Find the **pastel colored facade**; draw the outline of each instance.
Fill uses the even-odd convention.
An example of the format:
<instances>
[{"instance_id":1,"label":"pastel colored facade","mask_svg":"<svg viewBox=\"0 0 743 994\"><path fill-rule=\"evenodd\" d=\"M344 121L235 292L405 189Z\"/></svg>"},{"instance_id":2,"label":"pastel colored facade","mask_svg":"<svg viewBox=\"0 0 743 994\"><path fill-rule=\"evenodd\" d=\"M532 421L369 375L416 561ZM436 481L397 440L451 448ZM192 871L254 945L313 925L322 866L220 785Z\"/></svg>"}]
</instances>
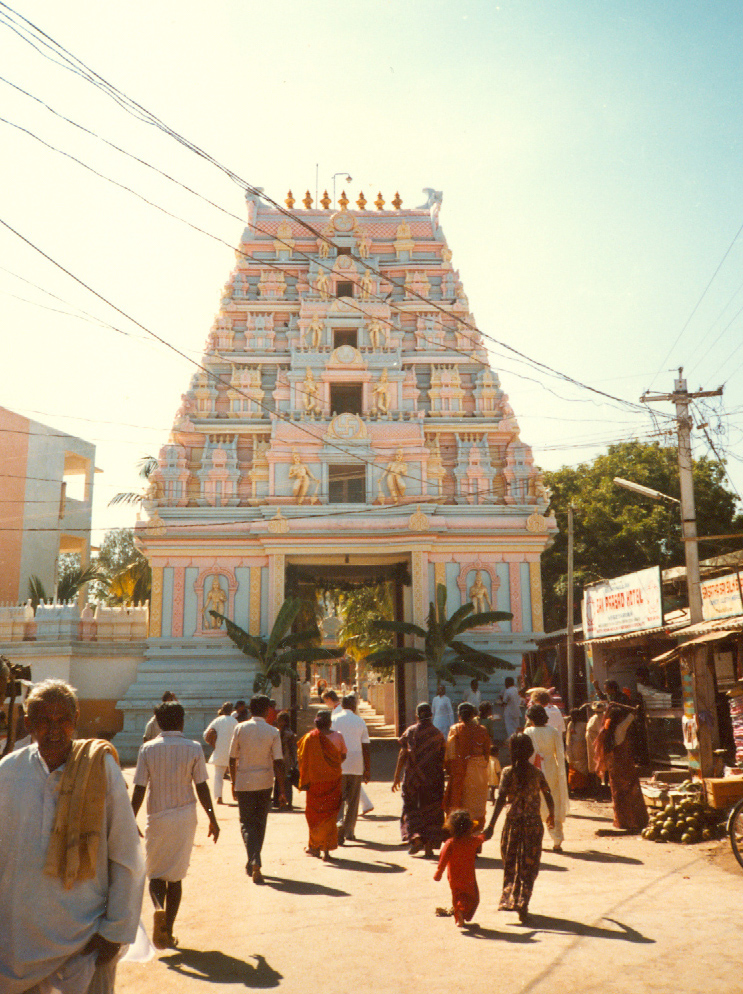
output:
<instances>
[{"instance_id":1,"label":"pastel colored facade","mask_svg":"<svg viewBox=\"0 0 743 994\"><path fill-rule=\"evenodd\" d=\"M95 445L4 409L0 407L0 464L3 468L0 477L0 603L17 603L28 598L28 582L31 576L38 575L50 597L54 590L57 558L61 553L79 553L84 564L89 563Z\"/></svg>"},{"instance_id":2,"label":"pastel colored facade","mask_svg":"<svg viewBox=\"0 0 743 994\"><path fill-rule=\"evenodd\" d=\"M153 568L149 646L135 682L121 701L125 728L116 743L125 749L134 744L162 689L174 689L198 724L225 698L248 695L253 671L208 612L215 608L255 634L267 633L285 596L331 575L396 577L398 616L423 624L437 583L446 584L450 611L473 599L483 609L513 611L513 621L470 632L470 641L519 664L542 626L540 555L556 529L546 488L484 347L439 222L441 196L431 191L427 205L414 210L384 209L367 210L363 194L352 211L343 195L337 212L304 199L305 208L290 216L249 195L248 222L201 363L179 405L169 442L162 448L146 502L149 519L137 525L137 537ZM415 705L433 691L425 663L406 667L398 698L400 723L409 720ZM490 682L494 694L504 674Z\"/></svg>"}]
</instances>

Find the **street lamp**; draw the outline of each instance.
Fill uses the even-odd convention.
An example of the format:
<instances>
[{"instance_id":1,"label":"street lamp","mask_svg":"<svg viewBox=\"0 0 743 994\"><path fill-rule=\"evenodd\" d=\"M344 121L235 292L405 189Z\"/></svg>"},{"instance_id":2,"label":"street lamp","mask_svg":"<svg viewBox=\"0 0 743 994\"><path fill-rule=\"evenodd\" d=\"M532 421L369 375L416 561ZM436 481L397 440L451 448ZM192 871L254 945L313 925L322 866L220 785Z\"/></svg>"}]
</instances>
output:
<instances>
[{"instance_id":1,"label":"street lamp","mask_svg":"<svg viewBox=\"0 0 743 994\"><path fill-rule=\"evenodd\" d=\"M675 498L658 491L619 477L613 477L613 483L623 488L658 501L666 501L677 504L682 502Z\"/></svg>"},{"instance_id":2,"label":"street lamp","mask_svg":"<svg viewBox=\"0 0 743 994\"><path fill-rule=\"evenodd\" d=\"M333 174L332 181L333 179L333 203L336 207L336 177L339 175L346 175L346 183L352 183L352 178L345 170Z\"/></svg>"}]
</instances>

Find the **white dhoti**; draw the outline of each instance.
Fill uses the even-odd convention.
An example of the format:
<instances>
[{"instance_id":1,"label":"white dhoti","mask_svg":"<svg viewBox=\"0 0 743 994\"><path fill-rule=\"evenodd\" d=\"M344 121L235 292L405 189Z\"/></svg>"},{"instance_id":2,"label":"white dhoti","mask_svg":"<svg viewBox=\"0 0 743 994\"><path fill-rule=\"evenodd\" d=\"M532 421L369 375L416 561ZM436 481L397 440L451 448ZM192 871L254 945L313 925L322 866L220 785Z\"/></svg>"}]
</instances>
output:
<instances>
[{"instance_id":1,"label":"white dhoti","mask_svg":"<svg viewBox=\"0 0 743 994\"><path fill-rule=\"evenodd\" d=\"M145 836L146 862L146 871L148 879L160 879L170 882L180 881L187 875L197 824L196 804L166 810L148 815Z\"/></svg>"}]
</instances>

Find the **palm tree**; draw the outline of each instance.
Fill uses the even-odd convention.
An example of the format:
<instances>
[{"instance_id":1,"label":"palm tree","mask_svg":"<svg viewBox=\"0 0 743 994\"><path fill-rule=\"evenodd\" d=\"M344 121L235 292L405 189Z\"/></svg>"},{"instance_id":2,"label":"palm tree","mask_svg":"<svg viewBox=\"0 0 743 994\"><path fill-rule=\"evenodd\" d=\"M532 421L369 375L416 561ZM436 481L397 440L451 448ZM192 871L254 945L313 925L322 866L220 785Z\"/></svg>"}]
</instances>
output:
<instances>
[{"instance_id":1,"label":"palm tree","mask_svg":"<svg viewBox=\"0 0 743 994\"><path fill-rule=\"evenodd\" d=\"M418 637L424 640L424 649L405 646L397 646L383 649L366 657L366 663L371 666L426 661L433 670L438 681L454 684L457 676L468 676L486 681L495 669L514 669L513 664L501 658L474 648L458 640L458 636L470 629L513 618L511 613L494 611L474 613L473 603L464 604L448 619L446 611L447 592L444 584L437 584L436 603L430 602L426 629L409 622L397 622L379 618L375 624L377 630Z\"/></svg>"},{"instance_id":2,"label":"palm tree","mask_svg":"<svg viewBox=\"0 0 743 994\"><path fill-rule=\"evenodd\" d=\"M244 654L257 660L260 667L254 679L253 693L266 693L270 687L278 687L283 676L297 680L296 663L301 662L311 662L315 660L336 658L344 654L341 648L326 648L312 643L322 637L317 626L298 632L291 632L291 628L302 606L302 598L287 598L280 608L270 634L267 639L251 635L226 617L212 610L208 613L225 623L228 636Z\"/></svg>"},{"instance_id":3,"label":"palm tree","mask_svg":"<svg viewBox=\"0 0 743 994\"><path fill-rule=\"evenodd\" d=\"M109 502L109 506L113 506L119 504L126 504L141 505L145 498L145 490L138 493L132 492L120 492L113 496ZM151 455L145 455L138 460L137 465L139 477L147 483L152 473L158 466L158 462L157 458Z\"/></svg>"},{"instance_id":4,"label":"palm tree","mask_svg":"<svg viewBox=\"0 0 743 994\"><path fill-rule=\"evenodd\" d=\"M66 603L75 599L83 586L94 581L104 585L108 585L108 575L94 563L84 567L80 564L78 555L68 557L60 557L60 575L57 583L56 598L58 603ZM29 596L35 611L41 601L48 602L53 598L47 594L40 578L34 575L29 578Z\"/></svg>"}]
</instances>

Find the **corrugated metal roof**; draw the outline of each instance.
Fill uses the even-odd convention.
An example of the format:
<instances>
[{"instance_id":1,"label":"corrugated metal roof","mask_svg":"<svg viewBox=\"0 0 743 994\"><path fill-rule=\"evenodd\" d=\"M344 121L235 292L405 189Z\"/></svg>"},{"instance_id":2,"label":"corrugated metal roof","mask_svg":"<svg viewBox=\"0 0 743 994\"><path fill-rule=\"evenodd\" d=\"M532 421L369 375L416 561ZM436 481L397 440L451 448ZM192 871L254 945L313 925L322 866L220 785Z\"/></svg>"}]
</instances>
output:
<instances>
[{"instance_id":1,"label":"corrugated metal roof","mask_svg":"<svg viewBox=\"0 0 743 994\"><path fill-rule=\"evenodd\" d=\"M683 636L690 635L694 636L725 629L733 632L743 630L743 614L731 617L711 620L698 623L682 629L674 634Z\"/></svg>"}]
</instances>

